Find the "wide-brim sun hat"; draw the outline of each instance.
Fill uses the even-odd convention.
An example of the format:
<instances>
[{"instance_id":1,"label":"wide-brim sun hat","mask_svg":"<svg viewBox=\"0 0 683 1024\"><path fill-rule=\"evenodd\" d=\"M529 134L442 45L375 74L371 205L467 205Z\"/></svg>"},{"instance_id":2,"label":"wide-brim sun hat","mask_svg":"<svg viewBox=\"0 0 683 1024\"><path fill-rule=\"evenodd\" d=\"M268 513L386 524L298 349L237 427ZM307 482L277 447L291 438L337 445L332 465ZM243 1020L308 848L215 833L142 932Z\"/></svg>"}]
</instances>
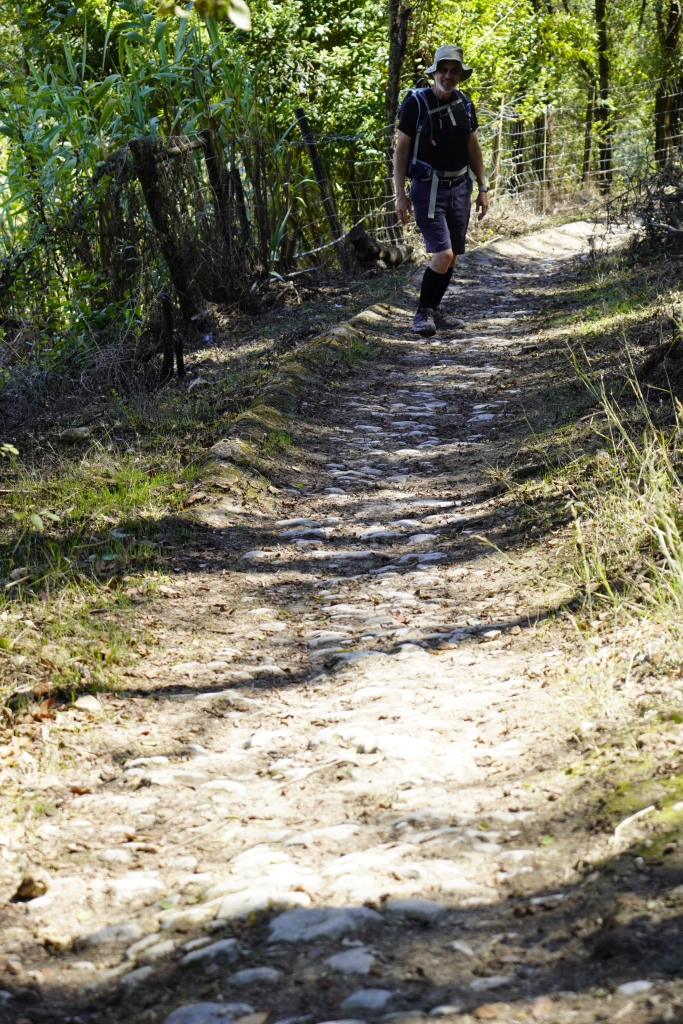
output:
<instances>
[{"instance_id":1,"label":"wide-brim sun hat","mask_svg":"<svg viewBox=\"0 0 683 1024\"><path fill-rule=\"evenodd\" d=\"M434 56L433 64L424 72L429 75L433 74L437 69L439 63L446 60L460 62L463 72L461 81L467 80L473 72L474 68L465 65L464 61L462 48L451 44L445 44L438 48Z\"/></svg>"}]
</instances>

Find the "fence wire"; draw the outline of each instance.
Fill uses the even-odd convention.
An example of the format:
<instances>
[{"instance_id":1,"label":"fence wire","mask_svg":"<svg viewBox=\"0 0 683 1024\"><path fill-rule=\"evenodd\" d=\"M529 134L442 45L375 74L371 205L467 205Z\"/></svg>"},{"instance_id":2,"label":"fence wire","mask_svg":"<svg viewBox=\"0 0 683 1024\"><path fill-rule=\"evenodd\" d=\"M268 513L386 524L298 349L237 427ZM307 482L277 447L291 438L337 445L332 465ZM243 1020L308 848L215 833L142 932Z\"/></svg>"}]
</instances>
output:
<instances>
[{"instance_id":1,"label":"fence wire","mask_svg":"<svg viewBox=\"0 0 683 1024\"><path fill-rule=\"evenodd\" d=\"M250 304L268 282L310 270L347 266L351 251L341 241L351 228L362 226L381 248L400 245L404 235L395 218L391 162L395 125L386 125L354 134L317 132L318 169L312 162L311 141L301 137L296 122L280 139L258 123L233 138L206 129L190 137L133 139L118 149L95 173L77 166L73 171L74 208L63 202L56 185L47 183L42 194L47 221L35 235L19 230L28 220L14 197L0 230L0 279L5 331L25 330L32 346L40 323L51 323L50 289L62 290L65 325L74 322L74 299L84 272L91 274L102 307L114 318L127 306L151 308L153 297L172 286L184 316L194 315L209 302ZM541 106L532 96L495 97L480 88L478 136L483 152L492 199L501 205L519 198L542 213L567 199L590 202L628 187L630 182L681 153L683 138L683 93L660 83L644 83L611 92L609 103L599 101L594 90L573 91Z\"/></svg>"}]
</instances>

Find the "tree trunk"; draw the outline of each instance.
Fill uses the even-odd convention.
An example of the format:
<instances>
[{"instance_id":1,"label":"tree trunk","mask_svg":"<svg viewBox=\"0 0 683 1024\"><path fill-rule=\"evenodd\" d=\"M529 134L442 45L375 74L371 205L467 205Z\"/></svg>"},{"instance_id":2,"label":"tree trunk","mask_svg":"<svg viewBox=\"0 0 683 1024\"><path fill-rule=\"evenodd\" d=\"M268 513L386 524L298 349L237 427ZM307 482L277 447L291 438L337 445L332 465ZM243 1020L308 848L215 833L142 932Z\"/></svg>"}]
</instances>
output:
<instances>
[{"instance_id":1,"label":"tree trunk","mask_svg":"<svg viewBox=\"0 0 683 1024\"><path fill-rule=\"evenodd\" d=\"M598 178L600 187L605 193L610 190L613 178L612 161L612 141L613 119L610 104L610 60L606 0L595 0L595 18L598 40L598 97L595 107L595 122L599 143Z\"/></svg>"},{"instance_id":2,"label":"tree trunk","mask_svg":"<svg viewBox=\"0 0 683 1024\"><path fill-rule=\"evenodd\" d=\"M162 293L161 298L162 325L161 332L161 347L163 358L161 372L161 382L165 382L172 378L174 362L174 322L172 301L168 293Z\"/></svg>"},{"instance_id":3,"label":"tree trunk","mask_svg":"<svg viewBox=\"0 0 683 1024\"><path fill-rule=\"evenodd\" d=\"M664 67L664 73L656 94L655 107L655 159L660 169L669 161L680 144L679 134L680 130L681 98L679 93L681 82L677 73L680 55L681 31L683 27L683 8L680 0L668 0L657 7L657 20L658 34Z\"/></svg>"},{"instance_id":4,"label":"tree trunk","mask_svg":"<svg viewBox=\"0 0 683 1024\"><path fill-rule=\"evenodd\" d=\"M171 226L171 219L166 191L161 185L154 146L150 139L146 138L131 140L130 145L134 158L138 175L150 217L157 234L162 252L167 264L182 314L188 320L199 312L197 304L192 295L184 256L172 235Z\"/></svg>"},{"instance_id":5,"label":"tree trunk","mask_svg":"<svg viewBox=\"0 0 683 1024\"><path fill-rule=\"evenodd\" d=\"M592 147L592 134L596 89L595 84L589 85L589 96L586 110L582 175L582 182L586 182L590 175Z\"/></svg>"},{"instance_id":6,"label":"tree trunk","mask_svg":"<svg viewBox=\"0 0 683 1024\"><path fill-rule=\"evenodd\" d=\"M400 226L395 215L393 173L394 128L397 113L402 69L406 50L408 24L412 9L402 0L388 0L388 36L389 44L388 67L388 77L385 98L385 118L386 130L385 159L386 169L385 192L388 201L387 210L387 225L400 233Z\"/></svg>"}]
</instances>

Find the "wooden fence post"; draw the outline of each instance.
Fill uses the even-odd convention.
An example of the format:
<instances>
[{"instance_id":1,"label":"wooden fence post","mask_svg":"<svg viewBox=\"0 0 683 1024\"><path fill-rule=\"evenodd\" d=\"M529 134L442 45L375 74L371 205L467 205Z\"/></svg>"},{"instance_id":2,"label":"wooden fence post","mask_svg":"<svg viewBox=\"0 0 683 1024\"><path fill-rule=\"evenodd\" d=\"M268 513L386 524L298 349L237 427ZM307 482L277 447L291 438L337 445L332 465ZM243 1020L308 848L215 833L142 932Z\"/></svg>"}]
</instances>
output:
<instances>
[{"instance_id":1,"label":"wooden fence post","mask_svg":"<svg viewBox=\"0 0 683 1024\"><path fill-rule=\"evenodd\" d=\"M500 173L500 169L502 150L502 140L505 104L503 98L501 102L498 120L498 130L493 140L492 153L492 167L489 182L489 189L492 197L496 195Z\"/></svg>"},{"instance_id":2,"label":"wooden fence post","mask_svg":"<svg viewBox=\"0 0 683 1024\"><path fill-rule=\"evenodd\" d=\"M342 236L342 229L336 214L332 199L328 192L326 180L314 137L303 108L295 108L295 115L312 164L313 172L322 198L326 216L330 230L335 241L339 242L338 251L343 262L344 255L341 244Z\"/></svg>"}]
</instances>

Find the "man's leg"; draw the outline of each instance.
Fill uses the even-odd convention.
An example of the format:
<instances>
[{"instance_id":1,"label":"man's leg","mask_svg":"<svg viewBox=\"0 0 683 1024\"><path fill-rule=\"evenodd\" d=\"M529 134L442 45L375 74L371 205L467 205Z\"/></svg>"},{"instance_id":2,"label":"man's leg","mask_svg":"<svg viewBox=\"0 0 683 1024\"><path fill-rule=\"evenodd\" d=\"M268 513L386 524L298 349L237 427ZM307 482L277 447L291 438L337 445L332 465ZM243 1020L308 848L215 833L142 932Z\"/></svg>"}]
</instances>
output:
<instances>
[{"instance_id":1,"label":"man's leg","mask_svg":"<svg viewBox=\"0 0 683 1024\"><path fill-rule=\"evenodd\" d=\"M418 309L412 325L413 332L422 336L431 336L436 333L433 311L437 308L445 292L452 273L453 253L450 247L449 232L445 217L446 197L441 190L438 194L433 218L428 217L430 182L415 181L410 189L416 223L423 235L425 248L434 255L424 272L418 303Z\"/></svg>"},{"instance_id":2,"label":"man's leg","mask_svg":"<svg viewBox=\"0 0 683 1024\"><path fill-rule=\"evenodd\" d=\"M439 278L438 285L438 291L436 294L436 301L433 308L438 309L452 278L457 257L450 248L444 252L438 253L433 256L428 268L432 270Z\"/></svg>"},{"instance_id":3,"label":"man's leg","mask_svg":"<svg viewBox=\"0 0 683 1024\"><path fill-rule=\"evenodd\" d=\"M465 240L470 217L472 187L470 182L467 178L463 183L456 186L448 191L448 201L444 211L444 215L449 233L449 238L451 245L451 263L444 277L445 282L441 296L442 299L451 280L457 257L465 252ZM436 325L439 330L456 329L465 325L461 319L453 318L448 323L440 313L436 318Z\"/></svg>"}]
</instances>

